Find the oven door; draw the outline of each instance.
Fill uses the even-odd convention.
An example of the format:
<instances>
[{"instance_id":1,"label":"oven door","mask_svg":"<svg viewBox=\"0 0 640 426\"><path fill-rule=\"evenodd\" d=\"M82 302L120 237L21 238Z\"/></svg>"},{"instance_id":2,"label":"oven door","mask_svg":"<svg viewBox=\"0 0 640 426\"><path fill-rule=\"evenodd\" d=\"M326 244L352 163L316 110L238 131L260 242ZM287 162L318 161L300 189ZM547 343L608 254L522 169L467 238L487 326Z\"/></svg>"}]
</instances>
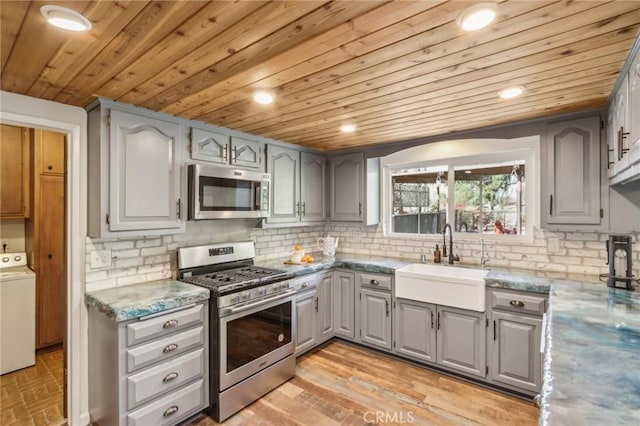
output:
<instances>
[{"instance_id":1,"label":"oven door","mask_svg":"<svg viewBox=\"0 0 640 426\"><path fill-rule=\"evenodd\" d=\"M266 367L294 353L294 345L292 340L293 322L293 291L273 300L258 304L251 302L247 305L234 307L230 315L220 318L219 324L220 354L220 392L260 371Z\"/></svg>"},{"instance_id":2,"label":"oven door","mask_svg":"<svg viewBox=\"0 0 640 426\"><path fill-rule=\"evenodd\" d=\"M196 165L192 164L188 168L189 196L189 219L251 218L269 217L269 200L270 174L219 167Z\"/></svg>"}]
</instances>

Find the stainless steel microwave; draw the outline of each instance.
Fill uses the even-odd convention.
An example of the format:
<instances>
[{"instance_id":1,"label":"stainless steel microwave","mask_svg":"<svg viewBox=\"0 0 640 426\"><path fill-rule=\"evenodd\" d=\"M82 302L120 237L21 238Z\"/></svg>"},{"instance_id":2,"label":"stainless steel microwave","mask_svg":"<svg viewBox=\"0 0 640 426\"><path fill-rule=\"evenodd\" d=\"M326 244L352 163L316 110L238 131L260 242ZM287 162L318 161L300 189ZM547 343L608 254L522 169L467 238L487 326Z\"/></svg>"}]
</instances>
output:
<instances>
[{"instance_id":1,"label":"stainless steel microwave","mask_svg":"<svg viewBox=\"0 0 640 426\"><path fill-rule=\"evenodd\" d=\"M271 175L266 173L214 166L191 164L188 168L188 186L189 193L188 216L189 220L236 218L260 218L269 216L270 185Z\"/></svg>"}]
</instances>

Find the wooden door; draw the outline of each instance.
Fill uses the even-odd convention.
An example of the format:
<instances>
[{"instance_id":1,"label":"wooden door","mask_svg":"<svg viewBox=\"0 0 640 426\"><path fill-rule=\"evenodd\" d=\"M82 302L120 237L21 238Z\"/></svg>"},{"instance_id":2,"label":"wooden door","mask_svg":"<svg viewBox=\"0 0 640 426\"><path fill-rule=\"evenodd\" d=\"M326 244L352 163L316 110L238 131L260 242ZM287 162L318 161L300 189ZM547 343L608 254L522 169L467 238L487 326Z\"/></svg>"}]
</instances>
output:
<instances>
[{"instance_id":1,"label":"wooden door","mask_svg":"<svg viewBox=\"0 0 640 426\"><path fill-rule=\"evenodd\" d=\"M29 129L5 125L0 125L0 218L5 219L29 217L30 209L29 189L30 185L30 152Z\"/></svg>"},{"instance_id":2,"label":"wooden door","mask_svg":"<svg viewBox=\"0 0 640 426\"><path fill-rule=\"evenodd\" d=\"M302 152L301 157L300 185L301 189L301 217L303 222L323 222L326 218L325 191L326 173L326 158L319 155Z\"/></svg>"},{"instance_id":3,"label":"wooden door","mask_svg":"<svg viewBox=\"0 0 640 426\"><path fill-rule=\"evenodd\" d=\"M435 326L436 306L432 304L427 304L410 300L396 299L394 306L394 352L406 356L422 361L431 362L436 363L436 331Z\"/></svg>"},{"instance_id":4,"label":"wooden door","mask_svg":"<svg viewBox=\"0 0 640 426\"><path fill-rule=\"evenodd\" d=\"M237 137L231 137L231 141L230 164L243 167L260 170L264 170L263 155L264 143L248 139Z\"/></svg>"},{"instance_id":5,"label":"wooden door","mask_svg":"<svg viewBox=\"0 0 640 426\"><path fill-rule=\"evenodd\" d=\"M333 295L332 274L325 274L322 278L318 285L317 292L317 301L316 307L318 324L318 341L321 342L330 339L334 334L334 314Z\"/></svg>"},{"instance_id":6,"label":"wooden door","mask_svg":"<svg viewBox=\"0 0 640 426\"><path fill-rule=\"evenodd\" d=\"M333 293L334 299L334 313L335 317L334 324L335 334L352 340L355 339L355 323L356 315L355 292L355 277L353 273L347 272L337 271L333 273L333 281L334 289Z\"/></svg>"},{"instance_id":7,"label":"wooden door","mask_svg":"<svg viewBox=\"0 0 640 426\"><path fill-rule=\"evenodd\" d=\"M314 290L303 293L296 297L295 310L296 331L295 335L296 339L295 344L295 353L299 354L315 346L317 341L316 334L317 328L315 306L317 292Z\"/></svg>"},{"instance_id":8,"label":"wooden door","mask_svg":"<svg viewBox=\"0 0 640 426\"><path fill-rule=\"evenodd\" d=\"M39 129L35 129L35 136L37 148L40 150L39 159L40 174L63 175L65 172L65 140L66 136L63 134Z\"/></svg>"},{"instance_id":9,"label":"wooden door","mask_svg":"<svg viewBox=\"0 0 640 426\"><path fill-rule=\"evenodd\" d=\"M300 221L299 174L299 152L295 150L270 145L268 151L267 172L271 173L271 207L270 216L266 221L270 223L294 223Z\"/></svg>"},{"instance_id":10,"label":"wooden door","mask_svg":"<svg viewBox=\"0 0 640 426\"><path fill-rule=\"evenodd\" d=\"M64 316L65 308L65 242L65 206L64 177L43 175L40 178L38 222L38 266L36 278L37 288L37 347L41 348L62 342L65 320Z\"/></svg>"},{"instance_id":11,"label":"wooden door","mask_svg":"<svg viewBox=\"0 0 640 426\"><path fill-rule=\"evenodd\" d=\"M391 333L391 295L384 292L361 289L360 291L361 321L360 326L361 328L360 341L370 345L390 350L392 348Z\"/></svg>"},{"instance_id":12,"label":"wooden door","mask_svg":"<svg viewBox=\"0 0 640 426\"><path fill-rule=\"evenodd\" d=\"M230 136L225 134L194 128L191 131L191 158L201 160L213 163L224 164L229 164L229 152Z\"/></svg>"},{"instance_id":13,"label":"wooden door","mask_svg":"<svg viewBox=\"0 0 640 426\"><path fill-rule=\"evenodd\" d=\"M437 363L442 366L480 377L486 377L486 336L485 313L454 308L438 306L436 323L437 333Z\"/></svg>"},{"instance_id":14,"label":"wooden door","mask_svg":"<svg viewBox=\"0 0 640 426\"><path fill-rule=\"evenodd\" d=\"M363 221L364 167L364 156L361 152L333 157L330 161L331 185L331 195L330 220L335 221L350 221L359 222Z\"/></svg>"},{"instance_id":15,"label":"wooden door","mask_svg":"<svg viewBox=\"0 0 640 426\"><path fill-rule=\"evenodd\" d=\"M539 392L541 388L541 360L540 347L542 323L542 319L499 312L492 312L493 335L490 365L490 375L492 380L514 386L530 392Z\"/></svg>"}]
</instances>

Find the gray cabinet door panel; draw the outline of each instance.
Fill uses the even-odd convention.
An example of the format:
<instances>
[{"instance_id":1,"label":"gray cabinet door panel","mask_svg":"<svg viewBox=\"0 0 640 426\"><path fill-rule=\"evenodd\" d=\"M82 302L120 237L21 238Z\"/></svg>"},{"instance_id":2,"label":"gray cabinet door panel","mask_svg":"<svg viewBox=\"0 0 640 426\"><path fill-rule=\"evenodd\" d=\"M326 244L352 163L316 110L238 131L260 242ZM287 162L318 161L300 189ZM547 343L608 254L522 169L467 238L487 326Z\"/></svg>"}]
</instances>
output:
<instances>
[{"instance_id":1,"label":"gray cabinet door panel","mask_svg":"<svg viewBox=\"0 0 640 426\"><path fill-rule=\"evenodd\" d=\"M349 154L331 158L330 162L331 172L331 196L330 219L334 221L363 221L364 179L364 157L362 153Z\"/></svg>"},{"instance_id":2,"label":"gray cabinet door panel","mask_svg":"<svg viewBox=\"0 0 640 426\"><path fill-rule=\"evenodd\" d=\"M355 339L355 277L353 273L336 271L333 275L334 297L334 320L335 334L345 338Z\"/></svg>"},{"instance_id":3,"label":"gray cabinet door panel","mask_svg":"<svg viewBox=\"0 0 640 426\"><path fill-rule=\"evenodd\" d=\"M298 183L299 179L298 175L299 171L299 152L292 149L283 148L276 146L269 146L267 168L267 172L271 173L271 216L266 220L270 223L290 223L299 221L299 208L300 204Z\"/></svg>"},{"instance_id":4,"label":"gray cabinet door panel","mask_svg":"<svg viewBox=\"0 0 640 426\"><path fill-rule=\"evenodd\" d=\"M317 292L314 290L297 295L295 306L295 322L296 326L295 339L295 354L300 353L315 346L317 341L316 334L317 324L316 326L315 303Z\"/></svg>"},{"instance_id":5,"label":"gray cabinet door panel","mask_svg":"<svg viewBox=\"0 0 640 426\"><path fill-rule=\"evenodd\" d=\"M361 299L361 333L360 342L387 349L391 349L391 294L363 289L360 290Z\"/></svg>"},{"instance_id":6,"label":"gray cabinet door panel","mask_svg":"<svg viewBox=\"0 0 640 426\"><path fill-rule=\"evenodd\" d=\"M485 352L486 346L486 335L485 314L473 311L437 306L437 313L437 361L440 365L466 373L482 377L486 377L486 356Z\"/></svg>"},{"instance_id":7,"label":"gray cabinet door panel","mask_svg":"<svg viewBox=\"0 0 640 426\"><path fill-rule=\"evenodd\" d=\"M252 169L264 170L263 157L264 143L243 138L232 136L231 141L230 164Z\"/></svg>"},{"instance_id":8,"label":"gray cabinet door panel","mask_svg":"<svg viewBox=\"0 0 640 426\"><path fill-rule=\"evenodd\" d=\"M333 337L334 333L334 314L332 274L326 274L318 285L316 306L318 322L318 341L321 342Z\"/></svg>"},{"instance_id":9,"label":"gray cabinet door panel","mask_svg":"<svg viewBox=\"0 0 640 426\"><path fill-rule=\"evenodd\" d=\"M229 160L229 151L230 136L225 134L208 131L196 128L192 128L191 133L191 158L209 162L223 164L228 164Z\"/></svg>"},{"instance_id":10,"label":"gray cabinet door panel","mask_svg":"<svg viewBox=\"0 0 640 426\"><path fill-rule=\"evenodd\" d=\"M397 298L394 307L394 351L399 354L423 361L430 362L436 362L436 333L435 324L436 306L432 304L426 304Z\"/></svg>"},{"instance_id":11,"label":"gray cabinet door panel","mask_svg":"<svg viewBox=\"0 0 640 426\"><path fill-rule=\"evenodd\" d=\"M494 332L493 338L494 342L491 354L491 380L504 383L538 393L541 388L541 365L540 344L542 324L542 319L514 315L500 312L493 312L492 317Z\"/></svg>"},{"instance_id":12,"label":"gray cabinet door panel","mask_svg":"<svg viewBox=\"0 0 640 426\"><path fill-rule=\"evenodd\" d=\"M326 159L318 155L302 152L301 155L301 170L300 175L301 197L301 216L303 222L324 221L326 217L325 194L326 170Z\"/></svg>"}]
</instances>

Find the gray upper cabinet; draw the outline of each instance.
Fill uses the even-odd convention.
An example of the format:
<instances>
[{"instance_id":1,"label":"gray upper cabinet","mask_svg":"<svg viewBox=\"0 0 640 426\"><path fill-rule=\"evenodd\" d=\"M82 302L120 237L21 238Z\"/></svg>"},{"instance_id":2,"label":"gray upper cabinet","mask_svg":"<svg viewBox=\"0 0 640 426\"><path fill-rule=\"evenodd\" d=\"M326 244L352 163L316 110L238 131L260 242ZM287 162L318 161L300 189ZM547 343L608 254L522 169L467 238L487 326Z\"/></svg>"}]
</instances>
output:
<instances>
[{"instance_id":1,"label":"gray upper cabinet","mask_svg":"<svg viewBox=\"0 0 640 426\"><path fill-rule=\"evenodd\" d=\"M543 209L547 224L600 224L600 120L598 116L555 123L547 125L547 171L546 175L548 179L546 187L548 192L546 200L542 202Z\"/></svg>"},{"instance_id":2,"label":"gray upper cabinet","mask_svg":"<svg viewBox=\"0 0 640 426\"><path fill-rule=\"evenodd\" d=\"M492 312L493 340L493 349L490 353L490 376L493 381L502 383L536 393L541 390L541 362L540 347L542 323L541 318L530 317L500 312Z\"/></svg>"},{"instance_id":3,"label":"gray upper cabinet","mask_svg":"<svg viewBox=\"0 0 640 426\"><path fill-rule=\"evenodd\" d=\"M360 342L389 350L392 348L391 329L391 295L384 292L366 289L360 289L360 296L361 326Z\"/></svg>"},{"instance_id":4,"label":"gray upper cabinet","mask_svg":"<svg viewBox=\"0 0 640 426\"><path fill-rule=\"evenodd\" d=\"M354 273L341 271L337 271L333 273L334 319L335 335L352 340L355 339L355 320L356 316L355 311L355 278Z\"/></svg>"},{"instance_id":5,"label":"gray upper cabinet","mask_svg":"<svg viewBox=\"0 0 640 426\"><path fill-rule=\"evenodd\" d=\"M436 331L435 327L436 305L402 299L396 299L394 306L393 329L394 327L394 352L400 355L412 358L420 361L436 363Z\"/></svg>"},{"instance_id":6,"label":"gray upper cabinet","mask_svg":"<svg viewBox=\"0 0 640 426\"><path fill-rule=\"evenodd\" d=\"M322 156L299 151L274 145L269 145L268 149L267 172L271 173L272 182L271 203L272 207L271 216L267 219L267 223L300 223L324 221L326 216L325 197L326 159Z\"/></svg>"},{"instance_id":7,"label":"gray upper cabinet","mask_svg":"<svg viewBox=\"0 0 640 426\"><path fill-rule=\"evenodd\" d=\"M628 138L630 146L629 157L629 163L633 165L640 162L640 51L638 51L632 64L628 74L629 118L629 125L630 125Z\"/></svg>"},{"instance_id":8,"label":"gray upper cabinet","mask_svg":"<svg viewBox=\"0 0 640 426\"><path fill-rule=\"evenodd\" d=\"M355 153L330 158L331 193L330 219L333 221L353 221L358 222L363 221L364 207L364 194L365 188L364 184L365 162L363 153Z\"/></svg>"},{"instance_id":9,"label":"gray upper cabinet","mask_svg":"<svg viewBox=\"0 0 640 426\"><path fill-rule=\"evenodd\" d=\"M260 170L264 170L264 144L261 142L241 137L233 136L222 131L218 132L210 130L206 130L195 127L191 129L191 157L198 160L227 165Z\"/></svg>"},{"instance_id":10,"label":"gray upper cabinet","mask_svg":"<svg viewBox=\"0 0 640 426\"><path fill-rule=\"evenodd\" d=\"M184 210L180 192L181 162L180 153L181 137L180 124L127 110L114 109L103 106L97 106L89 111L89 144L88 148L89 166L89 200L88 211L89 215L88 234L93 237L111 237L184 232L186 222L181 218Z\"/></svg>"},{"instance_id":11,"label":"gray upper cabinet","mask_svg":"<svg viewBox=\"0 0 640 426\"><path fill-rule=\"evenodd\" d=\"M484 313L442 306L437 306L437 363L448 368L479 377L486 378L486 329Z\"/></svg>"}]
</instances>

